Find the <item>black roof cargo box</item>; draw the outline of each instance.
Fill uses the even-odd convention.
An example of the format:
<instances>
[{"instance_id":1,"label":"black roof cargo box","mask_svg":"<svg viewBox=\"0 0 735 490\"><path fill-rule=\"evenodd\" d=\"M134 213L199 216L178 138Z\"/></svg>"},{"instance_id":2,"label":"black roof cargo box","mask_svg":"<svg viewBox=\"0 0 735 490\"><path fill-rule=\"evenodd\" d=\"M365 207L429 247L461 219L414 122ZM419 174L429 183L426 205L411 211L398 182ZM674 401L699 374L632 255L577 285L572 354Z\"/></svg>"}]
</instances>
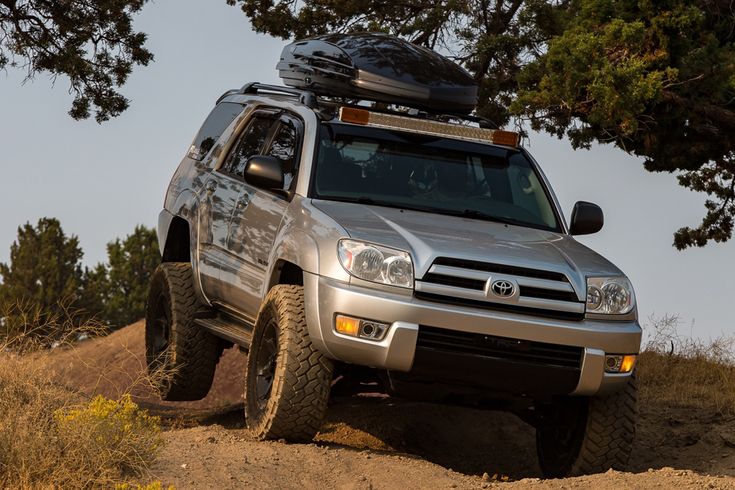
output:
<instances>
[{"instance_id":1,"label":"black roof cargo box","mask_svg":"<svg viewBox=\"0 0 735 490\"><path fill-rule=\"evenodd\" d=\"M398 104L434 112L461 114L470 114L477 104L477 85L468 72L450 60L431 50L390 35L369 33L331 34L294 42L283 49L280 60L276 67L286 85L311 91L318 95L351 98Z\"/></svg>"}]
</instances>

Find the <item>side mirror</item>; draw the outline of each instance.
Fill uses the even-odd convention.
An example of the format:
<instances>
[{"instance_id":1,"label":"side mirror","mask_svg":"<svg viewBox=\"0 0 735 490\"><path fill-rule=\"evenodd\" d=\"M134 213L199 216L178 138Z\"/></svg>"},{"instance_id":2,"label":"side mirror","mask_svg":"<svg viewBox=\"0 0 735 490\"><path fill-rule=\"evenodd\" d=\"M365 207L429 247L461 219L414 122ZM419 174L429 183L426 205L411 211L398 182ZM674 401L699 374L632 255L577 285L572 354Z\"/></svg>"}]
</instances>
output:
<instances>
[{"instance_id":1,"label":"side mirror","mask_svg":"<svg viewBox=\"0 0 735 490\"><path fill-rule=\"evenodd\" d=\"M272 156L258 155L253 155L248 160L244 172L244 178L248 183L260 188L269 189L280 189L283 187L284 177L279 160Z\"/></svg>"},{"instance_id":2,"label":"side mirror","mask_svg":"<svg viewBox=\"0 0 735 490\"><path fill-rule=\"evenodd\" d=\"M604 222L604 217L602 209L597 205L589 202L579 201L574 206L571 217L570 235L581 235L594 234L602 229Z\"/></svg>"}]
</instances>

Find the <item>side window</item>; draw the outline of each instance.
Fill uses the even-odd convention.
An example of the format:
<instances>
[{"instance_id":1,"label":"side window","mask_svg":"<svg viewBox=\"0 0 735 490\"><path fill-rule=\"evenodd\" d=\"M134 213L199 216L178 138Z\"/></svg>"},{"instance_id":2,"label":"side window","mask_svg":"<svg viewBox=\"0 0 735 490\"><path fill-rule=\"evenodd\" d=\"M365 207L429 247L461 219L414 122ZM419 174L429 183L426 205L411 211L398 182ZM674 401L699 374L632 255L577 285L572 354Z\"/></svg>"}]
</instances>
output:
<instances>
[{"instance_id":1,"label":"side window","mask_svg":"<svg viewBox=\"0 0 735 490\"><path fill-rule=\"evenodd\" d=\"M244 106L240 104L224 102L219 104L212 110L199 131L187 154L188 157L197 160L202 160L212 148L224 131L243 110Z\"/></svg>"},{"instance_id":2,"label":"side window","mask_svg":"<svg viewBox=\"0 0 735 490\"><path fill-rule=\"evenodd\" d=\"M290 189L298 170L298 150L300 139L300 133L301 123L289 117L282 117L272 142L266 154L275 157L280 161L284 176L284 190Z\"/></svg>"},{"instance_id":3,"label":"side window","mask_svg":"<svg viewBox=\"0 0 735 490\"><path fill-rule=\"evenodd\" d=\"M266 141L274 122L271 117L256 115L249 123L245 130L241 134L237 142L221 167L221 171L236 176L242 177L248 160L252 156L260 153Z\"/></svg>"}]
</instances>

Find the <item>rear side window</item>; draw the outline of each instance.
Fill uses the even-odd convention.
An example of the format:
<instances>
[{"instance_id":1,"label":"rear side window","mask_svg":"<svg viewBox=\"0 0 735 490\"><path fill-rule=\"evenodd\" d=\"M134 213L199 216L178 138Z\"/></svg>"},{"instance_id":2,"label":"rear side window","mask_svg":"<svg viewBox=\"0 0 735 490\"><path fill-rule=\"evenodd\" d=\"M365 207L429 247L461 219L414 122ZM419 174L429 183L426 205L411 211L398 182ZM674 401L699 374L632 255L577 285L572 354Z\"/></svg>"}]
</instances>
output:
<instances>
[{"instance_id":1,"label":"rear side window","mask_svg":"<svg viewBox=\"0 0 735 490\"><path fill-rule=\"evenodd\" d=\"M244 106L240 104L224 102L217 105L208 116L201 128L189 150L187 156L196 160L202 160L215 144L224 131L243 110Z\"/></svg>"},{"instance_id":2,"label":"rear side window","mask_svg":"<svg viewBox=\"0 0 735 490\"><path fill-rule=\"evenodd\" d=\"M233 149L228 155L221 168L222 172L230 174L234 176L243 177L245 168L248 160L251 156L260 154L270 133L271 128L275 122L272 117L256 115L241 134Z\"/></svg>"}]
</instances>

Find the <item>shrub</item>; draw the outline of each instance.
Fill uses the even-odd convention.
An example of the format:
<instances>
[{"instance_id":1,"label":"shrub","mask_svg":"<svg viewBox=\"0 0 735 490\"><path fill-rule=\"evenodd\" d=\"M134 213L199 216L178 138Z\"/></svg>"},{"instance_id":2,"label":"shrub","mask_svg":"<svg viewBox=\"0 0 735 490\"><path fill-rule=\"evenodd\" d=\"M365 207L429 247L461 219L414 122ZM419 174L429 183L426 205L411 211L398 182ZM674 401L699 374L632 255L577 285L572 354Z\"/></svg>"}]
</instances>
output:
<instances>
[{"instance_id":1,"label":"shrub","mask_svg":"<svg viewBox=\"0 0 735 490\"><path fill-rule=\"evenodd\" d=\"M680 324L678 317L669 315L659 318L651 318L646 328L647 338L642 351L637 369L642 400L649 404L656 403L675 404L701 408L723 415L735 415L735 346L733 338L722 337L706 341L679 334Z\"/></svg>"},{"instance_id":2,"label":"shrub","mask_svg":"<svg viewBox=\"0 0 735 490\"><path fill-rule=\"evenodd\" d=\"M111 470L115 473L138 473L154 460L162 442L160 435L160 423L158 417L151 417L133 402L130 395L126 393L120 401L111 400L99 395L83 407L57 410L55 416L59 437L63 444L65 455L75 461L94 464L89 470L92 474L99 467L100 477L106 478L105 472ZM111 479L119 475L113 474Z\"/></svg>"},{"instance_id":3,"label":"shrub","mask_svg":"<svg viewBox=\"0 0 735 490\"><path fill-rule=\"evenodd\" d=\"M129 477L142 475L149 466L161 444L158 420L142 411L127 397L118 402L99 397L87 403L77 394L52 383L42 362L35 356L20 356L0 351L0 488L47 487L68 488L111 487Z\"/></svg>"}]
</instances>

